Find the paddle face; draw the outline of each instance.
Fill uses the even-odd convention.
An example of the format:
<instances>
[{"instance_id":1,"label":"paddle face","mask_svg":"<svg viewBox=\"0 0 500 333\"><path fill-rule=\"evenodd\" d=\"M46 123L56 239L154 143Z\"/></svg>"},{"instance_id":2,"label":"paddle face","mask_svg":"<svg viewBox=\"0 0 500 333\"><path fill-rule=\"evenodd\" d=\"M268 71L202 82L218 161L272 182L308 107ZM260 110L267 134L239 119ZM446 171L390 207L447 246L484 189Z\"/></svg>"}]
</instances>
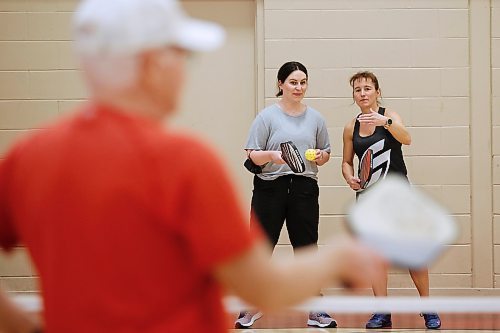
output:
<instances>
[{"instance_id":1,"label":"paddle face","mask_svg":"<svg viewBox=\"0 0 500 333\"><path fill-rule=\"evenodd\" d=\"M370 187L369 191L360 196L359 200L351 207L348 217L349 229L363 242L376 250L394 265L416 269L426 267L444 250L445 246L451 243L457 235L457 228L455 222L447 212L432 200L422 193L411 187L406 180L394 176L390 176Z\"/></svg>"},{"instance_id":2,"label":"paddle face","mask_svg":"<svg viewBox=\"0 0 500 333\"><path fill-rule=\"evenodd\" d=\"M305 170L305 164L298 149L292 141L288 141L280 144L282 155L283 159L294 173L303 173Z\"/></svg>"},{"instance_id":3,"label":"paddle face","mask_svg":"<svg viewBox=\"0 0 500 333\"><path fill-rule=\"evenodd\" d=\"M373 172L373 150L371 149L367 149L364 153L360 161L359 166L358 173L358 177L360 180L360 190L363 190L367 188Z\"/></svg>"}]
</instances>

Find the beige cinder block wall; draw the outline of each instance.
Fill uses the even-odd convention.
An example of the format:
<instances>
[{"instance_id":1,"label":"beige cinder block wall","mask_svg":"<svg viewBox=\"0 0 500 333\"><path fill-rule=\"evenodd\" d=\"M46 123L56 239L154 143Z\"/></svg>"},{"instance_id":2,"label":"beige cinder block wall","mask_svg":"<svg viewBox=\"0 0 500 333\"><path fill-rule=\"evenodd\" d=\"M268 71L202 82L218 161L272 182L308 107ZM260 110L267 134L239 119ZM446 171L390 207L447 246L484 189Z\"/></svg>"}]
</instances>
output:
<instances>
[{"instance_id":1,"label":"beige cinder block wall","mask_svg":"<svg viewBox=\"0 0 500 333\"><path fill-rule=\"evenodd\" d=\"M493 159L492 163L493 175L493 200L494 222L494 254L495 262L494 266L495 282L495 287L500 287L500 0L493 0L491 8L491 53L492 111L492 151Z\"/></svg>"},{"instance_id":2,"label":"beige cinder block wall","mask_svg":"<svg viewBox=\"0 0 500 333\"><path fill-rule=\"evenodd\" d=\"M77 1L72 0L44 1L31 0L33 1L0 0L0 159L4 156L6 151L12 142L21 135L43 129L46 123L57 118L75 103L83 99L86 95L75 65L71 48L69 24L72 11ZM21 291L37 290L36 274L23 247L18 247L8 256L0 255L0 285L10 290ZM36 165L32 171L36 173Z\"/></svg>"},{"instance_id":3,"label":"beige cinder block wall","mask_svg":"<svg viewBox=\"0 0 500 333\"><path fill-rule=\"evenodd\" d=\"M500 0L261 0L255 0L256 16L256 54L255 65L257 109L274 101L276 69L284 62L293 59L303 62L310 70L310 87L308 103L323 113L327 120L333 147L333 160L320 172L321 194L321 242L331 235L344 232L342 220L346 205L354 199L340 175L341 141L342 126L356 113L347 79L359 69L371 69L380 77L384 104L397 110L403 117L413 136L413 144L404 150L412 182L443 203L458 220L462 231L460 238L431 269L432 293L491 293L500 270L500 145L500 64ZM43 130L43 124L56 118L87 97L71 53L69 21L77 0L0 0L0 158L16 137L34 130ZM35 274L23 248L17 248L12 256L0 255L0 284L11 290L26 291L37 289ZM410 280L404 272L392 270L389 282L393 293L413 293ZM284 234L277 249L277 258L291 254L287 239ZM245 131L251 119L244 113ZM244 0L220 0L229 3ZM247 178L238 181L249 183Z\"/></svg>"},{"instance_id":4,"label":"beige cinder block wall","mask_svg":"<svg viewBox=\"0 0 500 333\"><path fill-rule=\"evenodd\" d=\"M381 1L263 0L261 13L265 26L261 43L264 50L262 57L265 69L262 74L265 84L261 93L265 104L274 103L276 70L284 61L297 60L302 62L310 69L310 85L307 102L318 109L326 117L333 146L333 160L320 170L321 198L321 241L335 233L344 232L342 221L347 205L354 200L354 195L345 184L340 172L343 125L358 112L353 105L348 79L356 71L366 69L373 70L380 78L384 106L391 107L401 114L413 137L413 145L404 148L411 181L444 205L457 220L462 234L442 258L431 267L431 284L434 294L462 293L480 289L482 293L491 293L494 286L493 265L492 208L491 159L491 119L492 109L490 101L490 37L497 51L498 23L493 23L490 31L490 4L493 22L498 18L498 1L465 0L419 1ZM414 293L412 284L406 272L391 270L389 283L393 294ZM292 255L287 237L283 232L277 256ZM495 211L498 215L500 190L495 186ZM496 161L496 183L500 180L497 156ZM493 67L491 74L494 83L498 74ZM472 208L478 217L471 216ZM471 183L472 178L481 186ZM494 133L500 132L495 126Z\"/></svg>"},{"instance_id":5,"label":"beige cinder block wall","mask_svg":"<svg viewBox=\"0 0 500 333\"><path fill-rule=\"evenodd\" d=\"M13 141L21 135L45 128L46 123L54 120L64 113L70 113L76 105L87 98L72 52L70 22L77 0L0 0L0 160ZM255 0L182 0L184 8L193 16L218 22L227 28L226 44L215 52L194 55L190 59L187 74L187 85L180 107L181 114L175 116L175 126L183 126L200 133L203 139L218 148L224 160L224 164L240 189L239 193L244 206L249 207L251 188L251 178L242 166L243 148L246 132L255 115L256 92L255 49ZM6 255L0 252L0 284L10 290L19 291L32 291L37 289L36 274L23 247L15 248L13 255Z\"/></svg>"}]
</instances>

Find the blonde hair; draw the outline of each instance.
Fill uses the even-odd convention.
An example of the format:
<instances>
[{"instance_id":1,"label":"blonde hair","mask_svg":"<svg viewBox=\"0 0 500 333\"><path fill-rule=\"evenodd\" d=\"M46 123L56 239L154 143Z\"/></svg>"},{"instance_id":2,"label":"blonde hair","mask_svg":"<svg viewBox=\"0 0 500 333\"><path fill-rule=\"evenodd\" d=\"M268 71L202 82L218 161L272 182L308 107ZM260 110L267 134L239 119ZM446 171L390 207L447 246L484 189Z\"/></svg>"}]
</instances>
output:
<instances>
[{"instance_id":1,"label":"blonde hair","mask_svg":"<svg viewBox=\"0 0 500 333\"><path fill-rule=\"evenodd\" d=\"M359 80L363 78L367 80L370 79L374 84L376 90L380 90L378 80L375 74L369 71L360 71L355 74L351 77L349 81L352 88L353 87L354 89L354 83Z\"/></svg>"}]
</instances>

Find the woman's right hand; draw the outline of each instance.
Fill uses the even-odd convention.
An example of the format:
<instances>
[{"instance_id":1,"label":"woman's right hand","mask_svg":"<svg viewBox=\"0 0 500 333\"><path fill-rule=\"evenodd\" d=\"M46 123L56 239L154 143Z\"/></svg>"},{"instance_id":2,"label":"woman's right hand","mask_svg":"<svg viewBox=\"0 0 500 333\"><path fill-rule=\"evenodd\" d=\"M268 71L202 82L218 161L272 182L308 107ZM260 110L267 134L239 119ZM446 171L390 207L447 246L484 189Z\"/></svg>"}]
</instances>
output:
<instances>
[{"instance_id":1,"label":"woman's right hand","mask_svg":"<svg viewBox=\"0 0 500 333\"><path fill-rule=\"evenodd\" d=\"M269 151L271 160L274 164L286 164L282 157L282 152L280 151Z\"/></svg>"},{"instance_id":2,"label":"woman's right hand","mask_svg":"<svg viewBox=\"0 0 500 333\"><path fill-rule=\"evenodd\" d=\"M347 183L350 187L351 189L356 190L356 191L360 189L360 179L356 177L353 176L347 179Z\"/></svg>"}]
</instances>

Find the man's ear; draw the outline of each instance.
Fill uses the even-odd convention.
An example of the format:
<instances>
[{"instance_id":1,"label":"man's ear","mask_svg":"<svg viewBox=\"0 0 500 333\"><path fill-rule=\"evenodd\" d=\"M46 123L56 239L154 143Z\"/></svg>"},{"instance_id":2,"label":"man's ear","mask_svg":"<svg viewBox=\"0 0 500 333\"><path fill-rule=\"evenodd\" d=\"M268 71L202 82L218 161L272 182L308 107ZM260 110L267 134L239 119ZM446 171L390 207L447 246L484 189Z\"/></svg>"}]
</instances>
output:
<instances>
[{"instance_id":1,"label":"man's ear","mask_svg":"<svg viewBox=\"0 0 500 333\"><path fill-rule=\"evenodd\" d=\"M157 66L154 54L154 52L150 50L139 53L137 57L137 78L139 83L148 86L151 78L151 74L155 71Z\"/></svg>"},{"instance_id":2,"label":"man's ear","mask_svg":"<svg viewBox=\"0 0 500 333\"><path fill-rule=\"evenodd\" d=\"M150 50L141 52L138 58L138 66L141 70L145 70L147 71L150 66L153 65L154 59L153 52Z\"/></svg>"}]
</instances>

